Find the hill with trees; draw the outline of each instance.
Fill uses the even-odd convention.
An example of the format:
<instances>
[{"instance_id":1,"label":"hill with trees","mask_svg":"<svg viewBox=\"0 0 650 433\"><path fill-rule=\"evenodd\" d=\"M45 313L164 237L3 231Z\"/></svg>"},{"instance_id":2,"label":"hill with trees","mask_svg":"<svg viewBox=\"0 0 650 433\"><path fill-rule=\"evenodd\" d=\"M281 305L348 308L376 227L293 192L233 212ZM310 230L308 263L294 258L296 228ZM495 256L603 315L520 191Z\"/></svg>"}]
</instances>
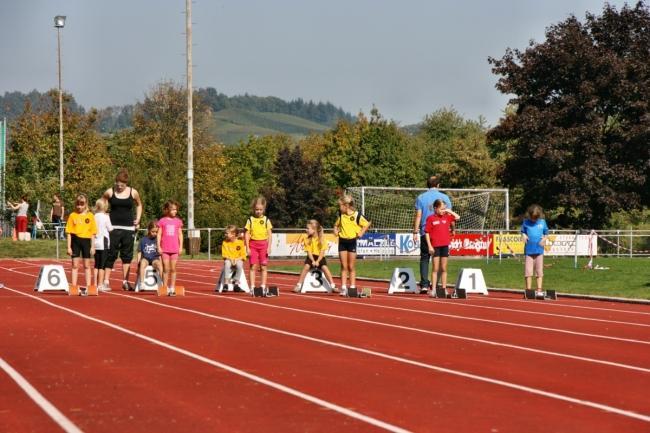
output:
<instances>
[{"instance_id":1,"label":"hill with trees","mask_svg":"<svg viewBox=\"0 0 650 433\"><path fill-rule=\"evenodd\" d=\"M215 114L210 130L218 141L225 144L234 144L250 136L261 136L277 134L287 134L297 139L312 133L322 132L334 126L338 120L352 121L354 117L350 114L328 102L316 102L299 99L287 101L272 96L262 97L247 94L230 96L217 92L213 87L197 89L196 94ZM50 98L43 97L47 94L33 90L27 94L20 92L6 92L4 96L0 95L0 118L5 117L11 122L23 113L25 104L29 104L32 111L41 112L50 110ZM98 132L108 134L133 127L133 116L136 105L129 105L107 107L98 109L96 127ZM73 97L69 108L73 113L82 114L86 112L85 108L77 104Z\"/></svg>"}]
</instances>

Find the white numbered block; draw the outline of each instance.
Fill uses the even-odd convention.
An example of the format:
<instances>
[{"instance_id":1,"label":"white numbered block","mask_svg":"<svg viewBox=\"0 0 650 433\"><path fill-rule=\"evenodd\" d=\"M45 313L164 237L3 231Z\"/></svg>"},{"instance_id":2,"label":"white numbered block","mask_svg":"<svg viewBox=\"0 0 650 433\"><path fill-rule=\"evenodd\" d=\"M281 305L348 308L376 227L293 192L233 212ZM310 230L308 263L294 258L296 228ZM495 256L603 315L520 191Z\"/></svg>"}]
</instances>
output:
<instances>
[{"instance_id":1,"label":"white numbered block","mask_svg":"<svg viewBox=\"0 0 650 433\"><path fill-rule=\"evenodd\" d=\"M138 292L143 292L150 291L157 292L162 285L162 281L161 277L155 270L152 266L147 266L145 269L145 276L144 281L142 284L139 274L136 282L135 291Z\"/></svg>"},{"instance_id":2,"label":"white numbered block","mask_svg":"<svg viewBox=\"0 0 650 433\"><path fill-rule=\"evenodd\" d=\"M418 293L418 289L413 270L412 268L395 268L390 283L389 287L388 294L403 293Z\"/></svg>"},{"instance_id":3,"label":"white numbered block","mask_svg":"<svg viewBox=\"0 0 650 433\"><path fill-rule=\"evenodd\" d=\"M457 279L455 287L457 289L464 289L468 294L471 293L488 295L486 284L481 269L471 268L461 268L460 272Z\"/></svg>"},{"instance_id":4,"label":"white numbered block","mask_svg":"<svg viewBox=\"0 0 650 433\"><path fill-rule=\"evenodd\" d=\"M245 272L241 272L238 279L236 281L237 285L242 291L246 293L250 293L251 291L245 276ZM225 273L222 269L215 291L220 293L229 291L228 287L225 281ZM233 269L231 269L231 275L229 279L232 281L236 276L237 269L233 265ZM230 291L234 291L234 288Z\"/></svg>"},{"instance_id":5,"label":"white numbered block","mask_svg":"<svg viewBox=\"0 0 650 433\"><path fill-rule=\"evenodd\" d=\"M70 289L64 269L62 265L45 265L40 268L38 277L35 285L34 290L38 292L57 291L64 291L69 293Z\"/></svg>"},{"instance_id":6,"label":"white numbered block","mask_svg":"<svg viewBox=\"0 0 650 433\"><path fill-rule=\"evenodd\" d=\"M332 289L330 284L324 274L322 270L317 268L311 268L307 274L301 288L300 293L332 293Z\"/></svg>"}]
</instances>

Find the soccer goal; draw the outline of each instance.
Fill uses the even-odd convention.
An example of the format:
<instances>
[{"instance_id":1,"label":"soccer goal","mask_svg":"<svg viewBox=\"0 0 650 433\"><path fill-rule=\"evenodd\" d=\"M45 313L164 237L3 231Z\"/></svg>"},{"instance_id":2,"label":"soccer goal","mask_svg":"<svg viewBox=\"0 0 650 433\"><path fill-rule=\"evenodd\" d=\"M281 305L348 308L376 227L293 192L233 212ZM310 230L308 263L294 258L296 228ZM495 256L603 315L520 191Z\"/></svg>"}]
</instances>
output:
<instances>
[{"instance_id":1,"label":"soccer goal","mask_svg":"<svg viewBox=\"0 0 650 433\"><path fill-rule=\"evenodd\" d=\"M351 187L346 190L355 200L357 208L372 222L373 229L391 231L411 231L415 214L415 203L417 196L426 191L426 188L376 187ZM461 216L460 220L455 227L459 230L476 231L490 231L509 230L509 189L440 189L451 198L453 210Z\"/></svg>"}]
</instances>

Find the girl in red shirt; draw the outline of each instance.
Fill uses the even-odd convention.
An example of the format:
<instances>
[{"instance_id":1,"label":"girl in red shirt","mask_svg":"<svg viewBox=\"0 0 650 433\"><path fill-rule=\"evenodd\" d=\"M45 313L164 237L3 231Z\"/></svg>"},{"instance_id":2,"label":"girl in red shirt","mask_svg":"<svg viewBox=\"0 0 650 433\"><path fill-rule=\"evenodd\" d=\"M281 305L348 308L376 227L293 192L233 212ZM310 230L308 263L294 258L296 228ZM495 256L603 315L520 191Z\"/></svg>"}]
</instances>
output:
<instances>
[{"instance_id":1,"label":"girl in red shirt","mask_svg":"<svg viewBox=\"0 0 650 433\"><path fill-rule=\"evenodd\" d=\"M431 281L433 282L431 295L434 296L439 276L440 277L442 288L446 290L447 280L447 262L449 254L449 247L455 226L455 221L461 217L447 207L443 200L437 199L433 203L434 213L427 218L425 225L425 234L429 252L433 258L433 268Z\"/></svg>"}]
</instances>

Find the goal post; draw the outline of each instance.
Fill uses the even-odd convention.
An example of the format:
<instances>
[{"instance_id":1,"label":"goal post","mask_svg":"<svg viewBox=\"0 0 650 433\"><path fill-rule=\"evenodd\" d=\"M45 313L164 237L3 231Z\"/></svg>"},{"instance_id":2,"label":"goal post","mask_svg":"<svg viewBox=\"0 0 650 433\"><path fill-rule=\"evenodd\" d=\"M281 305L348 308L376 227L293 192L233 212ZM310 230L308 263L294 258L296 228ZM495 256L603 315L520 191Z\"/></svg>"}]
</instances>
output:
<instances>
[{"instance_id":1,"label":"goal post","mask_svg":"<svg viewBox=\"0 0 650 433\"><path fill-rule=\"evenodd\" d=\"M428 190L423 188L382 187L361 186L349 188L345 191L354 198L358 208L372 223L374 229L389 231L411 231L415 214L415 202L418 196ZM439 190L449 196L453 210L461 216L456 226L457 230L476 231L490 231L509 230L509 189L459 189L451 188Z\"/></svg>"}]
</instances>

